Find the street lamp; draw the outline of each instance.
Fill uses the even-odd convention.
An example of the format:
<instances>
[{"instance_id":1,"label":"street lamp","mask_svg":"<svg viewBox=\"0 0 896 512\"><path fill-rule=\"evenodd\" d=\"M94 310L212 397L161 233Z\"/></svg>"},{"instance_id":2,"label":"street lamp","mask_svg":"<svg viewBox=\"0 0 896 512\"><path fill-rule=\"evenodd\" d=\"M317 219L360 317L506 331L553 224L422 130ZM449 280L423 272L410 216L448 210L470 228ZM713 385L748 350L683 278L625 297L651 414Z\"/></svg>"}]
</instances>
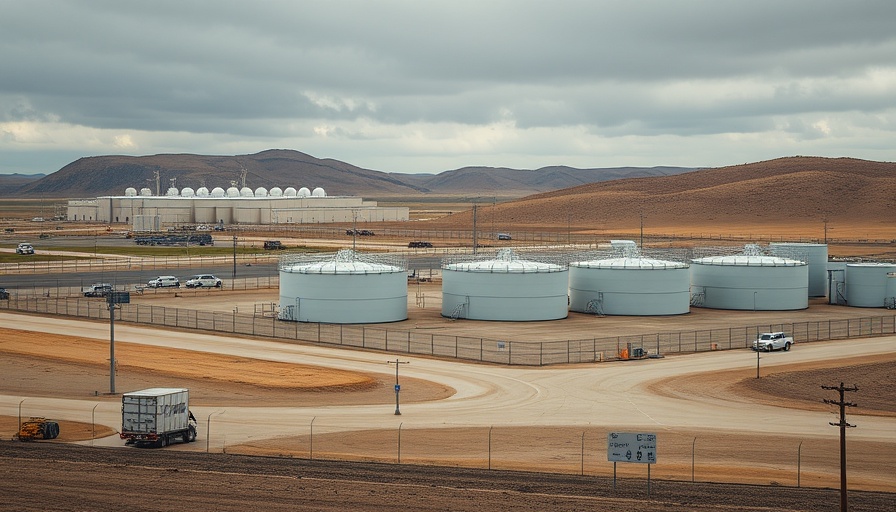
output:
<instances>
[{"instance_id":1,"label":"street lamp","mask_svg":"<svg viewBox=\"0 0 896 512\"><path fill-rule=\"evenodd\" d=\"M207 444L206 450L207 454L209 452L210 434L210 420L213 415L219 413L218 410L214 412L210 413L207 418L207 428L206 432ZM222 414L227 411L221 411L220 410L220 414Z\"/></svg>"},{"instance_id":2,"label":"street lamp","mask_svg":"<svg viewBox=\"0 0 896 512\"><path fill-rule=\"evenodd\" d=\"M95 439L95 411L99 404L98 402L93 408L92 411L92 432L91 445L92 447Z\"/></svg>"},{"instance_id":3,"label":"street lamp","mask_svg":"<svg viewBox=\"0 0 896 512\"><path fill-rule=\"evenodd\" d=\"M18 429L21 430L22 421L21 420L21 409L22 403L27 399L22 399L19 404L18 407Z\"/></svg>"}]
</instances>

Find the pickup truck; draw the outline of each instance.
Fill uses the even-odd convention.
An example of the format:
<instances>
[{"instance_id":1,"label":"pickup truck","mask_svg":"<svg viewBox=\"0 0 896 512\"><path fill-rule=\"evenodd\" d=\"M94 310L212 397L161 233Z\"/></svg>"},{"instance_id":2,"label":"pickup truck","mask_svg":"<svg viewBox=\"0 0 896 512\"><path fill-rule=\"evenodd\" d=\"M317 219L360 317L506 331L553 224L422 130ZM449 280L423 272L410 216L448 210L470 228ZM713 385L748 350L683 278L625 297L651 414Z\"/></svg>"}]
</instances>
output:
<instances>
[{"instance_id":1,"label":"pickup truck","mask_svg":"<svg viewBox=\"0 0 896 512\"><path fill-rule=\"evenodd\" d=\"M781 349L788 352L794 343L793 337L788 336L783 332L769 332L767 333L761 333L753 343L753 350L760 351L760 350L770 352L774 350Z\"/></svg>"}]
</instances>

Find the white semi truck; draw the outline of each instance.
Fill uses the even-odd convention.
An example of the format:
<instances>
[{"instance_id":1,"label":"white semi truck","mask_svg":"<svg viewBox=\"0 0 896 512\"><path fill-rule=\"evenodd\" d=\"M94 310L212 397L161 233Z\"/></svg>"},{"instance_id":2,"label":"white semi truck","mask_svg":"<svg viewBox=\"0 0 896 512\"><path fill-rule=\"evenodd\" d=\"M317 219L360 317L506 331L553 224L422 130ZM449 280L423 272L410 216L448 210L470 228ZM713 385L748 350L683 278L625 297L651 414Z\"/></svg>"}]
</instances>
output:
<instances>
[{"instance_id":1,"label":"white semi truck","mask_svg":"<svg viewBox=\"0 0 896 512\"><path fill-rule=\"evenodd\" d=\"M143 390L122 394L122 426L120 437L127 440L127 444L146 445L165 447L173 441L181 441L187 443L195 441L197 436L197 423L189 408L189 390L182 388L152 388Z\"/></svg>"}]
</instances>

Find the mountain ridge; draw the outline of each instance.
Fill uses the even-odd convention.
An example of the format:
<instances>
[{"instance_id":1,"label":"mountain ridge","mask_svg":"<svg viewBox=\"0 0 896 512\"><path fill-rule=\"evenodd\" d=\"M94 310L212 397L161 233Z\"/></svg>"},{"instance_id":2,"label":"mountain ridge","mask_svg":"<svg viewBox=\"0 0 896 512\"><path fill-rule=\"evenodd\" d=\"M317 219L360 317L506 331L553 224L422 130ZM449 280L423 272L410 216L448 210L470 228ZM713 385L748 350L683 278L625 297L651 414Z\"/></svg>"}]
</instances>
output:
<instances>
[{"instance_id":1,"label":"mountain ridge","mask_svg":"<svg viewBox=\"0 0 896 512\"><path fill-rule=\"evenodd\" d=\"M327 158L321 159L295 150L271 149L250 155L218 156L183 154L164 154L144 156L107 155L81 158L42 178L23 183L7 194L16 197L92 197L123 194L127 187L141 188L148 187L156 194L155 172L159 173L159 193L164 194L169 187L228 187L233 183L241 184L244 172L246 185L253 189L259 187L323 187L329 195L392 196L429 194L438 195L457 195L485 193L505 197L519 197L589 183L623 177L663 175L690 172L694 168L674 167L628 167L581 169L563 166L552 166L533 170L471 166L430 175L391 173L362 168L342 161Z\"/></svg>"}]
</instances>

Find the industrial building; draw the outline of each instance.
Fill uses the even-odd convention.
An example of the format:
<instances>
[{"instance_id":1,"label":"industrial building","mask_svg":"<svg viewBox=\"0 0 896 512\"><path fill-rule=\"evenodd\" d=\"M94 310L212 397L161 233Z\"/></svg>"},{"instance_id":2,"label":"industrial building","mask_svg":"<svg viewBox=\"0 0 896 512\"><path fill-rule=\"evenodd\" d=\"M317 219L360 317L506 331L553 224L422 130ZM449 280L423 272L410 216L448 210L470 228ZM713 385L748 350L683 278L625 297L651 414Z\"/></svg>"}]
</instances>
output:
<instances>
[{"instance_id":1,"label":"industrial building","mask_svg":"<svg viewBox=\"0 0 896 512\"><path fill-rule=\"evenodd\" d=\"M410 210L406 207L381 207L375 202L352 196L328 196L322 188L309 189L305 187L297 189L293 187L268 189L230 186L227 190L217 186L210 191L204 187L194 190L188 187L181 189L169 188L165 196L153 195L149 188L140 189L128 188L123 196L110 196L87 199L69 200L67 208L67 220L109 223L122 223L130 225L136 231L155 231L167 227L195 224L243 224L250 225L401 221L408 221Z\"/></svg>"}]
</instances>

